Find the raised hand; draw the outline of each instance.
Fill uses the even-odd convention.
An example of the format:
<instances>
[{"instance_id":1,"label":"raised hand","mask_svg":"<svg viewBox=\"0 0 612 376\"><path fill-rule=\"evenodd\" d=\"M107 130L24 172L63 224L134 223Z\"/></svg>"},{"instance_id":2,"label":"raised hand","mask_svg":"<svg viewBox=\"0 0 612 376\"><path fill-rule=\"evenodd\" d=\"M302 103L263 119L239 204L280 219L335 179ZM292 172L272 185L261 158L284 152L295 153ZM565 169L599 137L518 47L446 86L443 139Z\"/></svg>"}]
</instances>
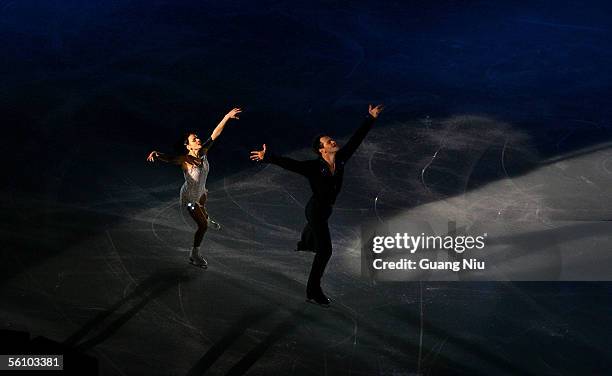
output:
<instances>
[{"instance_id":1,"label":"raised hand","mask_svg":"<svg viewBox=\"0 0 612 376\"><path fill-rule=\"evenodd\" d=\"M383 105L379 104L381 105L374 106L371 104L369 104L369 113L372 117L376 119L383 110L384 109Z\"/></svg>"},{"instance_id":2,"label":"raised hand","mask_svg":"<svg viewBox=\"0 0 612 376\"><path fill-rule=\"evenodd\" d=\"M229 119L239 119L238 114L242 112L243 111L239 108L233 108L232 110L227 113L215 128L210 136L212 140L216 140L217 138L222 132Z\"/></svg>"},{"instance_id":3,"label":"raised hand","mask_svg":"<svg viewBox=\"0 0 612 376\"><path fill-rule=\"evenodd\" d=\"M148 154L147 161L152 162L154 162L159 155L160 154L156 151L152 151L149 155Z\"/></svg>"},{"instance_id":4,"label":"raised hand","mask_svg":"<svg viewBox=\"0 0 612 376\"><path fill-rule=\"evenodd\" d=\"M256 161L262 161L264 158L266 151L266 144L263 144L263 149L259 151L251 151L250 159Z\"/></svg>"},{"instance_id":5,"label":"raised hand","mask_svg":"<svg viewBox=\"0 0 612 376\"><path fill-rule=\"evenodd\" d=\"M239 116L236 116L242 112L243 111L239 108L234 108L226 114L226 118L231 119L239 119Z\"/></svg>"}]
</instances>

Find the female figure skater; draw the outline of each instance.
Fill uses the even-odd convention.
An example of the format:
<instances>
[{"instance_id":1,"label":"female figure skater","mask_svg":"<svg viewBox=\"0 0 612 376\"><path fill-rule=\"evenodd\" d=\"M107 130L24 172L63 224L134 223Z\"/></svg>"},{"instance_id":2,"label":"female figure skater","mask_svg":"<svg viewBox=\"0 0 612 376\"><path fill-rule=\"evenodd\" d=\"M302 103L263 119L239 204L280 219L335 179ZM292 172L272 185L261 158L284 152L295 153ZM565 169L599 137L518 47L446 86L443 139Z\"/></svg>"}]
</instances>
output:
<instances>
[{"instance_id":1,"label":"female figure skater","mask_svg":"<svg viewBox=\"0 0 612 376\"><path fill-rule=\"evenodd\" d=\"M183 141L188 154L179 156L170 156L153 150L147 157L147 161L152 162L158 160L169 163L180 165L183 171L185 182L180 189L180 199L181 209L185 208L196 223L197 227L189 260L191 264L203 268L207 268L207 261L200 253L200 245L208 226L208 214L205 206L207 198L206 180L209 172L209 164L207 158L207 153L209 149L222 132L229 119L240 119L237 115L241 113L241 108L232 108L224 117L215 128L210 136L203 143L196 133L188 133Z\"/></svg>"}]
</instances>

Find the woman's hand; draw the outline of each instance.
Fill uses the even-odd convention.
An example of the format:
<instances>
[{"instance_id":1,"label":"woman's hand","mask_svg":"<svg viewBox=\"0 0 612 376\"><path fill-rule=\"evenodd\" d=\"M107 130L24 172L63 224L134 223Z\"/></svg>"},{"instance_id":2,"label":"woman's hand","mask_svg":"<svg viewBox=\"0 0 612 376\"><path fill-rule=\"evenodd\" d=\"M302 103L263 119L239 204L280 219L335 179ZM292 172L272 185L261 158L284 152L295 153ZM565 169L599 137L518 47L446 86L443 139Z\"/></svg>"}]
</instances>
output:
<instances>
[{"instance_id":1,"label":"woman's hand","mask_svg":"<svg viewBox=\"0 0 612 376\"><path fill-rule=\"evenodd\" d=\"M266 144L263 144L263 149L259 151L251 151L250 159L256 161L262 161L264 158L266 151Z\"/></svg>"},{"instance_id":2,"label":"woman's hand","mask_svg":"<svg viewBox=\"0 0 612 376\"><path fill-rule=\"evenodd\" d=\"M241 113L243 111L239 108L234 108L226 114L220 122L215 128L210 136L212 140L216 140L222 132L228 120L233 119L240 119L237 115Z\"/></svg>"},{"instance_id":3,"label":"woman's hand","mask_svg":"<svg viewBox=\"0 0 612 376\"><path fill-rule=\"evenodd\" d=\"M225 117L229 119L239 119L239 116L236 116L242 112L243 111L239 108L234 108L226 114Z\"/></svg>"},{"instance_id":4,"label":"woman's hand","mask_svg":"<svg viewBox=\"0 0 612 376\"><path fill-rule=\"evenodd\" d=\"M153 151L148 155L147 160L147 161L152 162L154 162L159 155L159 152L155 151Z\"/></svg>"}]
</instances>

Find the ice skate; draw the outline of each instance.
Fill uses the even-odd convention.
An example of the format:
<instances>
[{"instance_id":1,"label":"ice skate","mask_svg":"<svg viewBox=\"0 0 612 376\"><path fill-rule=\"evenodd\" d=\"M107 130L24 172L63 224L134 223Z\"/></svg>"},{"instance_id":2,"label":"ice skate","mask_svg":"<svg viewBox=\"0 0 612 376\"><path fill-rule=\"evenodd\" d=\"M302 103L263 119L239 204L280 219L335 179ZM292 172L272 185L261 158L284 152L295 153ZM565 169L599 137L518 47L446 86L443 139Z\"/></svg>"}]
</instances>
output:
<instances>
[{"instance_id":1,"label":"ice skate","mask_svg":"<svg viewBox=\"0 0 612 376\"><path fill-rule=\"evenodd\" d=\"M307 297L306 301L309 303L314 304L327 308L330 306L331 300L325 296L323 292L321 291L317 293L307 293Z\"/></svg>"},{"instance_id":2,"label":"ice skate","mask_svg":"<svg viewBox=\"0 0 612 376\"><path fill-rule=\"evenodd\" d=\"M316 253L316 250L315 250L310 247L309 247L301 241L298 241L298 242L294 251L297 252L309 252Z\"/></svg>"},{"instance_id":3,"label":"ice skate","mask_svg":"<svg viewBox=\"0 0 612 376\"><path fill-rule=\"evenodd\" d=\"M207 221L208 223L208 227L214 230L219 230L221 229L221 225L217 222L210 218L209 217Z\"/></svg>"},{"instance_id":4,"label":"ice skate","mask_svg":"<svg viewBox=\"0 0 612 376\"><path fill-rule=\"evenodd\" d=\"M207 260L203 257L200 255L198 247L194 247L191 252L189 260L191 265L205 269L207 268Z\"/></svg>"}]
</instances>

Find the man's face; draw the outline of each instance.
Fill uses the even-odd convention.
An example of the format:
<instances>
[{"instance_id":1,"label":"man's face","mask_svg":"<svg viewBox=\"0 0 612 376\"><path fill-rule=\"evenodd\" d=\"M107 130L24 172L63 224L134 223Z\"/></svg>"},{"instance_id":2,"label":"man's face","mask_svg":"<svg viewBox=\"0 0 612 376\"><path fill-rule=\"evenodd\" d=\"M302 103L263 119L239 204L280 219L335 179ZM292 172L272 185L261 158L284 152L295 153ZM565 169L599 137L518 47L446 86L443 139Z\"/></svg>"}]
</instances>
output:
<instances>
[{"instance_id":1,"label":"man's face","mask_svg":"<svg viewBox=\"0 0 612 376\"><path fill-rule=\"evenodd\" d=\"M189 150L197 151L197 150L201 149L201 141L197 134L190 134L187 139L187 143L186 148Z\"/></svg>"},{"instance_id":2,"label":"man's face","mask_svg":"<svg viewBox=\"0 0 612 376\"><path fill-rule=\"evenodd\" d=\"M324 136L320 138L320 142L322 146L319 150L320 154L330 153L334 153L338 151L339 147L335 140L328 136Z\"/></svg>"}]
</instances>

